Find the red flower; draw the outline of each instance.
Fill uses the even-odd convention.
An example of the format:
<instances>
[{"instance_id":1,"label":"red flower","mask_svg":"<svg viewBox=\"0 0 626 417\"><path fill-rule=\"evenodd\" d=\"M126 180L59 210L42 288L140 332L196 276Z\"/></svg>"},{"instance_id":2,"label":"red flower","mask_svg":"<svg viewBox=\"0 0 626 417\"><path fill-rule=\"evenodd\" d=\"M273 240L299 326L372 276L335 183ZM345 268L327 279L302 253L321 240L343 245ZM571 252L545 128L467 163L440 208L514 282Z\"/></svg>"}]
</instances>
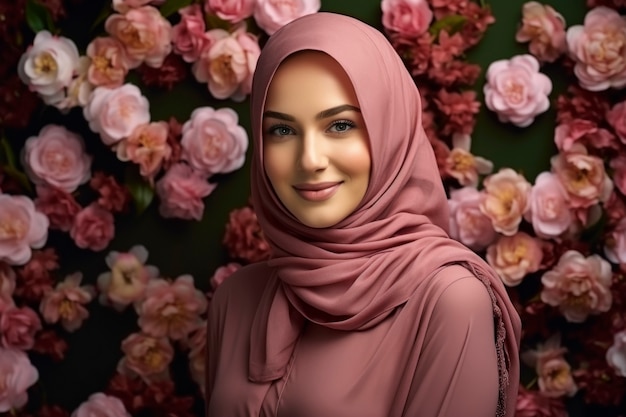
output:
<instances>
[{"instance_id":1,"label":"red flower","mask_svg":"<svg viewBox=\"0 0 626 417\"><path fill-rule=\"evenodd\" d=\"M223 241L232 257L250 262L257 262L269 258L269 246L264 237L257 220L256 214L251 207L245 207L231 211L225 234Z\"/></svg>"},{"instance_id":2,"label":"red flower","mask_svg":"<svg viewBox=\"0 0 626 417\"><path fill-rule=\"evenodd\" d=\"M163 63L160 67L156 68L151 67L144 64L137 69L143 83L147 86L154 86L167 89L169 91L178 83L188 77L189 73L189 65L178 55L174 53L170 53L165 59Z\"/></svg>"},{"instance_id":3,"label":"red flower","mask_svg":"<svg viewBox=\"0 0 626 417\"><path fill-rule=\"evenodd\" d=\"M475 115L479 112L480 104L476 99L476 91L466 91L461 93L449 92L442 88L433 99L439 111L444 115L445 124L441 129L441 133L445 136L451 135L455 133L472 134L476 120Z\"/></svg>"},{"instance_id":4,"label":"red flower","mask_svg":"<svg viewBox=\"0 0 626 417\"><path fill-rule=\"evenodd\" d=\"M67 342L58 335L55 330L49 329L45 329L37 334L35 340L35 345L32 350L37 353L51 357L55 362L59 362L65 358L65 353L68 348Z\"/></svg>"},{"instance_id":5,"label":"red flower","mask_svg":"<svg viewBox=\"0 0 626 417\"><path fill-rule=\"evenodd\" d=\"M24 301L38 304L42 298L45 292L52 289L53 281L49 272L58 269L58 257L53 248L47 248L41 251L34 251L30 261L23 267L17 270L18 274L14 295Z\"/></svg>"},{"instance_id":6,"label":"red flower","mask_svg":"<svg viewBox=\"0 0 626 417\"><path fill-rule=\"evenodd\" d=\"M113 176L104 174L105 173L99 171L95 173L89 183L92 188L100 194L100 198L96 201L103 209L113 212L121 212L126 211L130 199L130 195L127 189L118 183Z\"/></svg>"}]
</instances>

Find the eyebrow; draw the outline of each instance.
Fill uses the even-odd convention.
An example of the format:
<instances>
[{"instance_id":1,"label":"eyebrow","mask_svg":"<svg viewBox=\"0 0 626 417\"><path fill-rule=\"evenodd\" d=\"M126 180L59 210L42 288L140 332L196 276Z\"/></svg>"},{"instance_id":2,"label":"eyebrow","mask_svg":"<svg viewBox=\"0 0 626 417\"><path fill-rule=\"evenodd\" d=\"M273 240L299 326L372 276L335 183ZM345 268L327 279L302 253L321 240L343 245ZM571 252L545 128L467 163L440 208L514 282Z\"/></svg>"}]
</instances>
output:
<instances>
[{"instance_id":1,"label":"eyebrow","mask_svg":"<svg viewBox=\"0 0 626 417\"><path fill-rule=\"evenodd\" d=\"M360 108L347 104L345 104L321 111L315 117L315 119L319 120L330 117L336 115L345 111L350 111L361 112ZM284 113L273 111L265 111L262 118L267 118L269 117L288 121L295 122L296 120L293 116Z\"/></svg>"}]
</instances>

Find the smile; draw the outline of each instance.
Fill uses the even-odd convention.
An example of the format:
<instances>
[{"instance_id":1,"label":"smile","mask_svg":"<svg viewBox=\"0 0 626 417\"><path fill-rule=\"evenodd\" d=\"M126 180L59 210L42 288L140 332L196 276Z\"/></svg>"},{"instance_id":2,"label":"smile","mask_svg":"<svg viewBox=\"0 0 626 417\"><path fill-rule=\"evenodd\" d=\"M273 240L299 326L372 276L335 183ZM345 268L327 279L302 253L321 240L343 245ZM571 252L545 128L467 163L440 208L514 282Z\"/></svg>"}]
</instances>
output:
<instances>
[{"instance_id":1,"label":"smile","mask_svg":"<svg viewBox=\"0 0 626 417\"><path fill-rule=\"evenodd\" d=\"M336 192L339 188L342 182L323 182L325 183L305 184L298 184L293 186L294 190L305 200L317 202L326 200L332 197Z\"/></svg>"}]
</instances>

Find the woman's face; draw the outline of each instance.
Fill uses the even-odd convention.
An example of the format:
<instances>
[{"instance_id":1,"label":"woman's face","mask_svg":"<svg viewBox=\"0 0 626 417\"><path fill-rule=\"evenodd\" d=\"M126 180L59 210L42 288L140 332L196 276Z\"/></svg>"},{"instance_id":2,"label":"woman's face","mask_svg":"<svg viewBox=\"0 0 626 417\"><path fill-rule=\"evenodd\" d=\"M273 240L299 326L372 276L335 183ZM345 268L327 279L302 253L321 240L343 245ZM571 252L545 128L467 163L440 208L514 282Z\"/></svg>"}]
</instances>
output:
<instances>
[{"instance_id":1,"label":"woman's face","mask_svg":"<svg viewBox=\"0 0 626 417\"><path fill-rule=\"evenodd\" d=\"M263 138L264 168L276 194L287 209L305 225L316 228L330 227L338 223L354 211L365 195L369 181L371 163L368 135L353 87L346 73L334 59L322 52L306 51L290 57L282 63L275 74L269 87L263 118Z\"/></svg>"}]
</instances>

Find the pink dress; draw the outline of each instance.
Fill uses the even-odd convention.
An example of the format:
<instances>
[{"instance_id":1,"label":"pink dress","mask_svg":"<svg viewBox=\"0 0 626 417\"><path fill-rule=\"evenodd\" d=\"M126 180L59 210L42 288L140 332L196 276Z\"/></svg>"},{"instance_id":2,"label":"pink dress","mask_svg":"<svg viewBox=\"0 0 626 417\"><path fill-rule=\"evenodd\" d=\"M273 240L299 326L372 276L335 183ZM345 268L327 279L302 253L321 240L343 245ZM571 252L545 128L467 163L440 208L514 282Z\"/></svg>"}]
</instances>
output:
<instances>
[{"instance_id":1,"label":"pink dress","mask_svg":"<svg viewBox=\"0 0 626 417\"><path fill-rule=\"evenodd\" d=\"M493 309L491 300L484 284L462 266L454 265L442 268L434 277L425 283L427 300L411 299L373 327L362 331L338 331L308 322L299 339L289 362L288 370L281 379L266 383L252 383L248 378L250 331L254 315L269 274L267 265L260 263L242 269L228 279L218 290L212 302L208 333L207 392L207 417L281 416L290 417L371 417L413 416L426 417L493 417L496 413L499 383L495 343Z\"/></svg>"}]
</instances>

